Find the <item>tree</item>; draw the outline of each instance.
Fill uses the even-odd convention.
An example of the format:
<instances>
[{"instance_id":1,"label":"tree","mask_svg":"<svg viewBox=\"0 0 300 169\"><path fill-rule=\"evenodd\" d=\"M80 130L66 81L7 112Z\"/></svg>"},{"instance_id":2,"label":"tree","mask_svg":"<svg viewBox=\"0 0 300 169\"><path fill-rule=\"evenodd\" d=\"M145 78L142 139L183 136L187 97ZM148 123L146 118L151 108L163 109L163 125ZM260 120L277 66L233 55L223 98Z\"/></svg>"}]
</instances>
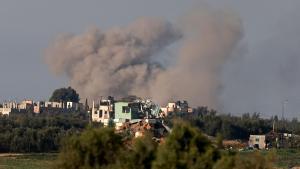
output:
<instances>
[{"instance_id":1,"label":"tree","mask_svg":"<svg viewBox=\"0 0 300 169\"><path fill-rule=\"evenodd\" d=\"M165 144L163 144L158 148L157 157L153 167L155 169L162 169L160 168L169 169L211 169L218 159L220 159L220 153L214 148L209 140L203 135L201 133L198 129L190 126L189 124L180 122L179 124L178 122L175 124L171 134L167 138Z\"/></svg>"},{"instance_id":2,"label":"tree","mask_svg":"<svg viewBox=\"0 0 300 169\"><path fill-rule=\"evenodd\" d=\"M68 88L64 88L56 89L53 93L49 100L51 101L58 102L65 101L69 101L78 103L80 99L79 96L79 95L73 88L69 87Z\"/></svg>"},{"instance_id":3,"label":"tree","mask_svg":"<svg viewBox=\"0 0 300 169\"><path fill-rule=\"evenodd\" d=\"M124 169L151 169L152 167L152 163L155 159L155 156L158 144L151 139L152 137L148 132L144 137L140 138L134 138L132 148L128 149L124 149L121 155L120 156L120 163L117 167L117 168Z\"/></svg>"},{"instance_id":4,"label":"tree","mask_svg":"<svg viewBox=\"0 0 300 169\"><path fill-rule=\"evenodd\" d=\"M75 135L64 142L55 169L142 169L227 169L231 168L236 169L268 169L272 168L269 162L270 160L257 153L244 156L231 152L222 152L215 146L196 128L191 126L187 123L181 122L176 122L170 135L159 145L153 141L151 135L146 135L142 138L136 138L132 140L126 140L116 133L112 128L88 129L79 135Z\"/></svg>"},{"instance_id":5,"label":"tree","mask_svg":"<svg viewBox=\"0 0 300 169\"><path fill-rule=\"evenodd\" d=\"M57 167L59 169L98 169L111 168L114 166L122 146L122 141L120 136L114 133L114 129L108 128L92 129L88 129L79 136L74 136L68 139L64 142L63 147L59 156Z\"/></svg>"}]
</instances>

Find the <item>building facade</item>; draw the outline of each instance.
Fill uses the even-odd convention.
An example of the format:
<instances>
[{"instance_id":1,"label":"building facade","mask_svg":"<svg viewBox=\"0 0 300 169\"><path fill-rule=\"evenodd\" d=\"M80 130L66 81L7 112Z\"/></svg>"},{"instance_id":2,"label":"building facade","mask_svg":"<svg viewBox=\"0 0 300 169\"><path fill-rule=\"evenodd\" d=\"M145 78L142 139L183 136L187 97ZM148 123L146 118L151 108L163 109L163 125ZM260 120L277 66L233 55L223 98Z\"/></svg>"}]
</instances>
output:
<instances>
[{"instance_id":1,"label":"building facade","mask_svg":"<svg viewBox=\"0 0 300 169\"><path fill-rule=\"evenodd\" d=\"M105 126L108 125L109 121L113 119L115 117L113 116L114 108L113 99L106 99L108 100L101 99L98 104L94 104L96 103L93 101L91 113L92 117L92 121L95 122L100 122L104 123Z\"/></svg>"},{"instance_id":2,"label":"building facade","mask_svg":"<svg viewBox=\"0 0 300 169\"><path fill-rule=\"evenodd\" d=\"M128 121L136 119L141 119L143 118L143 114L141 112L141 108L139 103L129 102L124 102L120 101L115 103L115 121L120 121L118 122L124 121Z\"/></svg>"},{"instance_id":3,"label":"building facade","mask_svg":"<svg viewBox=\"0 0 300 169\"><path fill-rule=\"evenodd\" d=\"M250 135L249 140L249 147L259 148L260 149L265 149L266 147L266 135Z\"/></svg>"}]
</instances>

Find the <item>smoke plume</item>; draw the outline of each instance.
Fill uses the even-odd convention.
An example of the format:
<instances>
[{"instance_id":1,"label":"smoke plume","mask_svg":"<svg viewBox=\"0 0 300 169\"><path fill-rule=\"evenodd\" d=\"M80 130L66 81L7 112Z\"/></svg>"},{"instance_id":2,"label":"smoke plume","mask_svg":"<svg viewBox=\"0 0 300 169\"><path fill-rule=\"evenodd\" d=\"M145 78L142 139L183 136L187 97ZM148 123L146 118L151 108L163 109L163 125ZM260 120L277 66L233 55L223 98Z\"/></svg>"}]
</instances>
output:
<instances>
[{"instance_id":1,"label":"smoke plume","mask_svg":"<svg viewBox=\"0 0 300 169\"><path fill-rule=\"evenodd\" d=\"M137 95L143 97L150 97L162 103L172 100L183 99L187 100L193 105L205 105L213 107L217 106L218 91L220 86L220 73L222 66L231 55L242 35L242 27L239 17L229 11L212 9L198 9L181 18L181 21L175 24L156 18L142 18L126 27L114 28L104 32L96 28L91 29L81 35L62 35L57 38L46 51L46 61L53 72L59 75L64 73L69 79L70 85L76 89L82 97L86 97L94 99L103 96L112 95L118 97L129 95ZM172 64L162 64L158 61L161 59L159 54L167 47L178 41L179 54L168 56L168 60L172 60Z\"/></svg>"},{"instance_id":2,"label":"smoke plume","mask_svg":"<svg viewBox=\"0 0 300 169\"><path fill-rule=\"evenodd\" d=\"M184 38L179 51L179 54L176 65L171 67L164 72L158 75L152 90L154 97L161 102L169 99L169 98L190 100L188 101L193 105L205 105L216 108L218 105L218 97L220 85L220 73L222 66L230 56L235 47L242 35L242 28L240 19L234 14L229 11L208 9L200 9L202 10L193 11L183 18L180 25L184 34Z\"/></svg>"},{"instance_id":3,"label":"smoke plume","mask_svg":"<svg viewBox=\"0 0 300 169\"><path fill-rule=\"evenodd\" d=\"M63 35L57 38L51 46L46 51L46 61L52 70L57 74L66 74L70 81L70 85L74 87L79 92L81 96L91 98L97 98L110 95L120 97L132 94L145 96L149 95L147 88L149 88L149 82L161 72L163 68L160 64L154 61L156 54L170 44L177 40L181 37L181 33L177 30L169 23L160 19L148 18L143 18L126 27L120 28L114 28L105 32L95 28L89 30L81 35Z\"/></svg>"}]
</instances>

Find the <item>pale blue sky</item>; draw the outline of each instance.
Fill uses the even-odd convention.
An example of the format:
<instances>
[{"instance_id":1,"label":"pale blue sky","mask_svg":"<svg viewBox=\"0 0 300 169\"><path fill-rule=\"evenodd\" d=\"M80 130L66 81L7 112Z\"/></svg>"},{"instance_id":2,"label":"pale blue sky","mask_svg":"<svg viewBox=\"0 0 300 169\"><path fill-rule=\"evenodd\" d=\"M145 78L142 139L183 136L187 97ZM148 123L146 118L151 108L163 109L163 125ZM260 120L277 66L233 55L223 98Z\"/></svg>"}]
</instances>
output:
<instances>
[{"instance_id":1,"label":"pale blue sky","mask_svg":"<svg viewBox=\"0 0 300 169\"><path fill-rule=\"evenodd\" d=\"M103 29L108 29L109 27L126 25L141 16L152 16L161 17L173 22L180 16L200 2L199 0L118 0L5 0L0 0L0 100L19 98L47 99L53 90L67 85L67 80L62 77L55 77L48 71L48 67L43 62L43 51L58 34L67 32L80 33L90 26L94 25ZM297 76L300 72L299 48L300 30L300 0L250 0L246 1L236 0L209 0L210 4L219 7L226 7L235 10L242 19L245 31L245 36L242 42L247 51L239 60L230 62L224 71L223 80L224 90L220 99L224 101L224 111L243 112L262 111L267 116L281 112L280 101L288 97L291 116L298 116L298 105L300 105L300 86L300 81ZM279 78L277 70L282 70L283 74ZM286 85L281 82L286 80L291 82ZM287 57L277 56L280 52ZM293 59L295 63L289 64ZM295 67L289 71L290 66ZM271 90L263 94L263 91ZM283 68L277 69L278 65ZM244 102L241 97L245 98Z\"/></svg>"}]
</instances>

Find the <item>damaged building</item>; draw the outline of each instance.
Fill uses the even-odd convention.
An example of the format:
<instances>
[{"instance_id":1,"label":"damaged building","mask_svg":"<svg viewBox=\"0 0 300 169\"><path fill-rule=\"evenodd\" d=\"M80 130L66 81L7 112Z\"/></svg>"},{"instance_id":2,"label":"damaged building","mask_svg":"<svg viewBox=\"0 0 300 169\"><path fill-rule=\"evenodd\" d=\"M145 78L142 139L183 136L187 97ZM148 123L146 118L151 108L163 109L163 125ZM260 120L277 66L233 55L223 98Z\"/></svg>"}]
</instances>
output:
<instances>
[{"instance_id":1,"label":"damaged building","mask_svg":"<svg viewBox=\"0 0 300 169\"><path fill-rule=\"evenodd\" d=\"M95 101L93 101L92 106L91 114L93 123L94 122L100 122L107 126L110 120L113 119L114 105L114 99L111 97L107 98L109 99L101 99L96 105Z\"/></svg>"}]
</instances>

